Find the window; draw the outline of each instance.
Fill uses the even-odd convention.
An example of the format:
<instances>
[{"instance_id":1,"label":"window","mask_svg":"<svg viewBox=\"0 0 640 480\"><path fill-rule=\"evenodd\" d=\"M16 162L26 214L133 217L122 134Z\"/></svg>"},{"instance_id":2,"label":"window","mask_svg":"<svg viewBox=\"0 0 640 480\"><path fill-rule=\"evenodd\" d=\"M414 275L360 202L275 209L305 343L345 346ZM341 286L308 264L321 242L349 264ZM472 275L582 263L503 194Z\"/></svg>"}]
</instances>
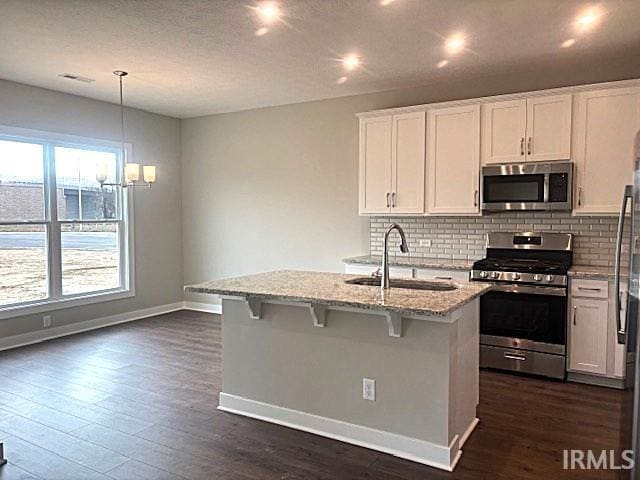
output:
<instances>
[{"instance_id":1,"label":"window","mask_svg":"<svg viewBox=\"0 0 640 480\"><path fill-rule=\"evenodd\" d=\"M50 308L52 303L88 303L92 301L110 300L131 290L129 243L130 230L127 197L119 186L101 186L96 180L96 171L107 172L106 184L120 182L122 159L119 145L108 142L26 133L18 135L0 130L0 314L11 310L23 315L23 309L44 304Z\"/></svg>"}]
</instances>

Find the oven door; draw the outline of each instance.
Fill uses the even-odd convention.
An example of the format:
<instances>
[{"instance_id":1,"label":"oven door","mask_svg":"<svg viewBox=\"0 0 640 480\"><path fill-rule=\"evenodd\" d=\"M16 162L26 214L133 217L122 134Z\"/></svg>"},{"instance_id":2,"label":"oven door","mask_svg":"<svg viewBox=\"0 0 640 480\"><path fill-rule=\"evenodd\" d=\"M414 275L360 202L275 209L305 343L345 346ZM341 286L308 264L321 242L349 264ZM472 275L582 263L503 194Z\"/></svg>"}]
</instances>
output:
<instances>
[{"instance_id":1,"label":"oven door","mask_svg":"<svg viewBox=\"0 0 640 480\"><path fill-rule=\"evenodd\" d=\"M565 288L554 287L513 285L495 285L494 289L482 296L480 301L481 309L480 323L481 343L486 345L561 355L565 355L566 347L567 313L567 300Z\"/></svg>"}]
</instances>

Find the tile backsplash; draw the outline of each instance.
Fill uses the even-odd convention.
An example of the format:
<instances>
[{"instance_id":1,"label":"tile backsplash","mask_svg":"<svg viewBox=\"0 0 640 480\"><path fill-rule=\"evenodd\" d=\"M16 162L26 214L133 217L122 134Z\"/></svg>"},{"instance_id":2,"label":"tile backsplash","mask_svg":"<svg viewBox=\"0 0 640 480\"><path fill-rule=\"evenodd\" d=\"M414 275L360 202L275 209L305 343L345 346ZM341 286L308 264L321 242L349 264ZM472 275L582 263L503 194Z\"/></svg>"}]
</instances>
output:
<instances>
[{"instance_id":1,"label":"tile backsplash","mask_svg":"<svg viewBox=\"0 0 640 480\"><path fill-rule=\"evenodd\" d=\"M567 212L522 212L520 213L501 213L475 217L370 217L370 252L373 256L382 254L384 233L389 223L396 222L402 226L407 236L411 256L444 259L476 260L484 257L486 233L494 231L533 231L570 233L574 234L574 264L601 266L613 266L614 262L617 221L617 217L576 217ZM390 254L398 251L399 237L392 232L393 244ZM431 240L431 246L420 246L420 240Z\"/></svg>"}]
</instances>

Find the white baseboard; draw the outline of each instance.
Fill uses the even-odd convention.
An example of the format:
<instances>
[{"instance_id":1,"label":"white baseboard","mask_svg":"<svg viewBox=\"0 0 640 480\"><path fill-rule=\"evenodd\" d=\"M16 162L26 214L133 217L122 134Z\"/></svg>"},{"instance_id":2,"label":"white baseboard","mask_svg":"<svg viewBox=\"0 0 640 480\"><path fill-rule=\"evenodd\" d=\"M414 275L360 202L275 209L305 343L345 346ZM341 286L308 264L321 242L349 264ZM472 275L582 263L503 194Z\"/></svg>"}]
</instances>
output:
<instances>
[{"instance_id":1,"label":"white baseboard","mask_svg":"<svg viewBox=\"0 0 640 480\"><path fill-rule=\"evenodd\" d=\"M439 445L426 441L329 418L315 415L220 392L218 409L231 413L237 414L304 431L389 454L451 472L462 454L458 447L458 436L455 437L449 446ZM470 427L469 432L474 429Z\"/></svg>"},{"instance_id":2,"label":"white baseboard","mask_svg":"<svg viewBox=\"0 0 640 480\"><path fill-rule=\"evenodd\" d=\"M475 429L479 422L479 419L476 417L470 424L460 438L459 443L459 447L462 448L471 434Z\"/></svg>"},{"instance_id":3,"label":"white baseboard","mask_svg":"<svg viewBox=\"0 0 640 480\"><path fill-rule=\"evenodd\" d=\"M0 351L19 347L37 343L65 336L141 319L184 309L184 302L177 302L175 303L162 305L133 311L70 324L2 338L0 338Z\"/></svg>"},{"instance_id":4,"label":"white baseboard","mask_svg":"<svg viewBox=\"0 0 640 480\"><path fill-rule=\"evenodd\" d=\"M215 314L222 314L222 304L204 303L198 302L184 301L184 309L195 311L210 313Z\"/></svg>"}]
</instances>

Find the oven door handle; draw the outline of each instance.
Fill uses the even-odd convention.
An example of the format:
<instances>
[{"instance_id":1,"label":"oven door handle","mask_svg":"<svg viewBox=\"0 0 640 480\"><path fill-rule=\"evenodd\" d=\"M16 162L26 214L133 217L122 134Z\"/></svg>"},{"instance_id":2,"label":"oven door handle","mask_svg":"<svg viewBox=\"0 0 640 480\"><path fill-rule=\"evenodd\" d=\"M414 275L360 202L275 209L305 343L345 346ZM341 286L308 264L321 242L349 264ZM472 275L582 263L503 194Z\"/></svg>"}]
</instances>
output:
<instances>
[{"instance_id":1,"label":"oven door handle","mask_svg":"<svg viewBox=\"0 0 640 480\"><path fill-rule=\"evenodd\" d=\"M567 289L560 287L539 286L529 285L505 284L497 284L493 286L492 291L510 293L518 293L539 295L558 296L567 297Z\"/></svg>"}]
</instances>

